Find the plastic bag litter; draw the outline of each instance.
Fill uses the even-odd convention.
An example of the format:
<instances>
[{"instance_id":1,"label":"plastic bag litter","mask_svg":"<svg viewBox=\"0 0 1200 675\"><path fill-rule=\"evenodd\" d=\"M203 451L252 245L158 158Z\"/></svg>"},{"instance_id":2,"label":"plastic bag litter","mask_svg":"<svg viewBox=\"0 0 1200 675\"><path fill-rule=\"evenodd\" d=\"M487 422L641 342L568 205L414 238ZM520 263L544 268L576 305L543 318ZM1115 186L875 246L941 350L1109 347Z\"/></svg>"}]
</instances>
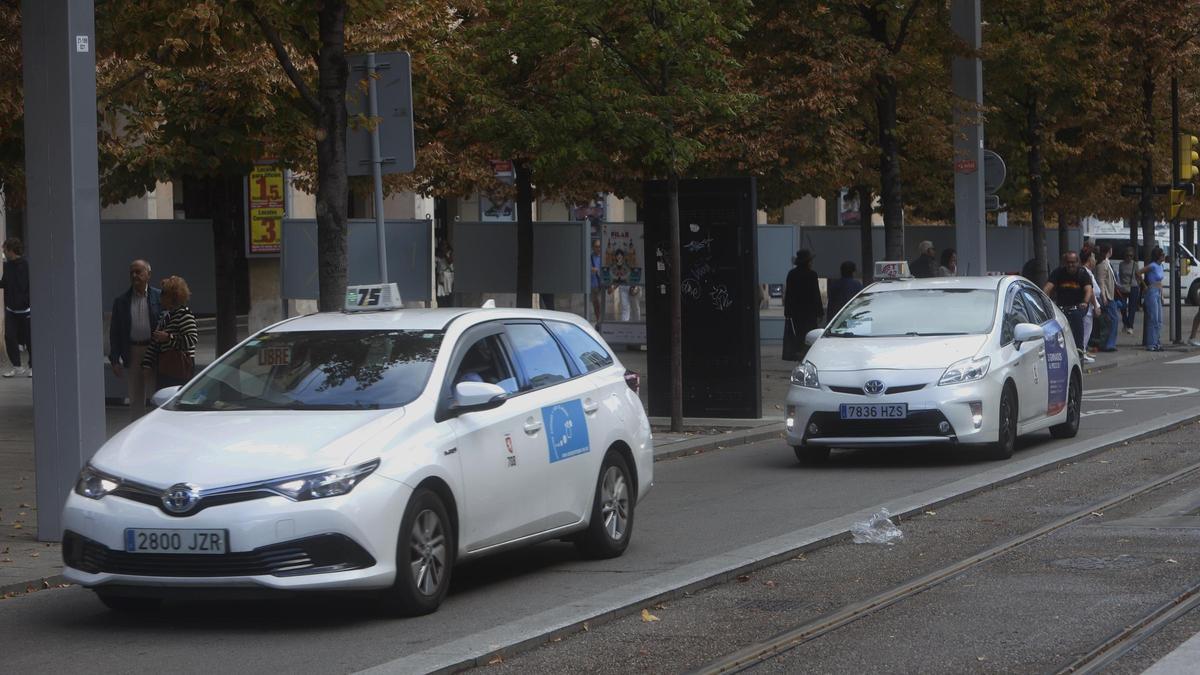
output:
<instances>
[{"instance_id":1,"label":"plastic bag litter","mask_svg":"<svg viewBox=\"0 0 1200 675\"><path fill-rule=\"evenodd\" d=\"M903 533L890 519L891 513L884 507L867 521L855 522L850 529L855 544L880 544L893 545L903 539Z\"/></svg>"}]
</instances>

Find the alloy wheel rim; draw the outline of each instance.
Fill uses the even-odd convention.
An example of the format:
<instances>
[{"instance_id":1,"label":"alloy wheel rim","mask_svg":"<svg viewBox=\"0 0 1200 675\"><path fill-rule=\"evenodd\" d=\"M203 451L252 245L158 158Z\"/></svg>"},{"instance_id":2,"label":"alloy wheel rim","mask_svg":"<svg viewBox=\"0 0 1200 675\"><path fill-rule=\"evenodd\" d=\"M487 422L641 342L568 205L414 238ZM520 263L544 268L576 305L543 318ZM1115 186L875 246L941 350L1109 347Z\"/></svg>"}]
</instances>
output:
<instances>
[{"instance_id":1,"label":"alloy wheel rim","mask_svg":"<svg viewBox=\"0 0 1200 675\"><path fill-rule=\"evenodd\" d=\"M620 541L625 536L628 520L628 488L624 473L615 466L611 466L606 470L601 483L601 518L606 534L614 541Z\"/></svg>"},{"instance_id":2,"label":"alloy wheel rim","mask_svg":"<svg viewBox=\"0 0 1200 675\"><path fill-rule=\"evenodd\" d=\"M1080 404L1080 387L1077 380L1072 379L1070 399L1068 403L1069 409L1069 422L1073 425L1077 425L1079 420Z\"/></svg>"},{"instance_id":3,"label":"alloy wheel rim","mask_svg":"<svg viewBox=\"0 0 1200 675\"><path fill-rule=\"evenodd\" d=\"M432 510L426 509L419 513L414 522L410 536L410 567L414 585L421 594L431 596L436 594L444 579L446 563L446 538L440 517Z\"/></svg>"},{"instance_id":4,"label":"alloy wheel rim","mask_svg":"<svg viewBox=\"0 0 1200 675\"><path fill-rule=\"evenodd\" d=\"M1003 400L1001 417L1003 434L1002 444L1006 449L1012 443L1014 436L1012 432L1013 420L1012 405L1010 397L1005 396Z\"/></svg>"}]
</instances>

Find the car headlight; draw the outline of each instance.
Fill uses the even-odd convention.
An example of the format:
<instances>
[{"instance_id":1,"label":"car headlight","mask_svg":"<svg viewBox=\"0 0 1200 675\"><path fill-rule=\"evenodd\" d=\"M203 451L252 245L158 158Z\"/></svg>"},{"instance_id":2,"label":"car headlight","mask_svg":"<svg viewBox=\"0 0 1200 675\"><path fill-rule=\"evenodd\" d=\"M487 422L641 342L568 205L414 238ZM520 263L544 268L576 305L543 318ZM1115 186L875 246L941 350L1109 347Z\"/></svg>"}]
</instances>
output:
<instances>
[{"instance_id":1,"label":"car headlight","mask_svg":"<svg viewBox=\"0 0 1200 675\"><path fill-rule=\"evenodd\" d=\"M102 473L96 470L90 465L86 465L81 471L74 488L75 493L88 498L98 500L115 490L119 485L119 481L115 478Z\"/></svg>"},{"instance_id":2,"label":"car headlight","mask_svg":"<svg viewBox=\"0 0 1200 675\"><path fill-rule=\"evenodd\" d=\"M267 485L271 490L294 501L301 501L343 495L348 493L379 466L381 460L375 459L355 466L294 477Z\"/></svg>"},{"instance_id":3,"label":"car headlight","mask_svg":"<svg viewBox=\"0 0 1200 675\"><path fill-rule=\"evenodd\" d=\"M970 382L982 379L987 373L990 367L990 357L984 356L982 357L970 357L951 364L945 371L938 382L939 386L944 385L950 385Z\"/></svg>"},{"instance_id":4,"label":"car headlight","mask_svg":"<svg viewBox=\"0 0 1200 675\"><path fill-rule=\"evenodd\" d=\"M806 361L792 370L791 379L792 383L803 387L816 388L820 387L817 368L813 363Z\"/></svg>"}]
</instances>

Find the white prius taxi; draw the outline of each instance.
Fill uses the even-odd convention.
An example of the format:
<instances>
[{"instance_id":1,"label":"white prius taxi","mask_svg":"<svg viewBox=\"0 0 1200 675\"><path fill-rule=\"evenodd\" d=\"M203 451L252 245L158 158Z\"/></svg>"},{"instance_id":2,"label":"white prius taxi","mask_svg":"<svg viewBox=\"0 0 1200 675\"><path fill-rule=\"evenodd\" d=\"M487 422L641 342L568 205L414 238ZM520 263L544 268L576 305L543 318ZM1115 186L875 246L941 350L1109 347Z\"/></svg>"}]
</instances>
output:
<instances>
[{"instance_id":1,"label":"white prius taxi","mask_svg":"<svg viewBox=\"0 0 1200 675\"><path fill-rule=\"evenodd\" d=\"M801 463L826 461L832 447L959 445L979 446L992 459L1010 458L1017 435L1047 428L1056 438L1073 437L1079 428L1082 381L1080 362L1066 318L1042 291L1023 278L1013 276L908 279L906 262L876 263L876 282L860 292L823 328L806 335L810 348L803 362L794 369L787 399L787 437Z\"/></svg>"},{"instance_id":2,"label":"white prius taxi","mask_svg":"<svg viewBox=\"0 0 1200 675\"><path fill-rule=\"evenodd\" d=\"M567 313L514 309L401 309L395 284L350 288L345 311L296 317L258 332L206 368L185 386L157 393L159 408L110 439L87 463L65 505L63 547L66 579L94 589L106 605L118 609L151 609L167 596L196 588L369 591L400 615L432 613L444 599L455 562L549 539L570 539L588 557L616 557L629 545L636 506L652 485L652 432L637 393L639 376L625 369L586 321Z\"/></svg>"}]
</instances>

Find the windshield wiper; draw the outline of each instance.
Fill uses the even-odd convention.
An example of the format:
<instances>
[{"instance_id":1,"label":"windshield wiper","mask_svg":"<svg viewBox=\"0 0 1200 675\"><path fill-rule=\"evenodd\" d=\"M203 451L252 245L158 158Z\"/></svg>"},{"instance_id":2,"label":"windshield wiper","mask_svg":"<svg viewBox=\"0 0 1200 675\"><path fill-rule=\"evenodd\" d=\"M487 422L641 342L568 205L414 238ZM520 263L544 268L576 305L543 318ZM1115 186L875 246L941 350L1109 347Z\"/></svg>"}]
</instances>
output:
<instances>
[{"instance_id":1,"label":"windshield wiper","mask_svg":"<svg viewBox=\"0 0 1200 675\"><path fill-rule=\"evenodd\" d=\"M914 331L912 332L905 333L906 336L920 336L924 337L929 336L958 336L971 334L967 332L937 332L923 333Z\"/></svg>"}]
</instances>

